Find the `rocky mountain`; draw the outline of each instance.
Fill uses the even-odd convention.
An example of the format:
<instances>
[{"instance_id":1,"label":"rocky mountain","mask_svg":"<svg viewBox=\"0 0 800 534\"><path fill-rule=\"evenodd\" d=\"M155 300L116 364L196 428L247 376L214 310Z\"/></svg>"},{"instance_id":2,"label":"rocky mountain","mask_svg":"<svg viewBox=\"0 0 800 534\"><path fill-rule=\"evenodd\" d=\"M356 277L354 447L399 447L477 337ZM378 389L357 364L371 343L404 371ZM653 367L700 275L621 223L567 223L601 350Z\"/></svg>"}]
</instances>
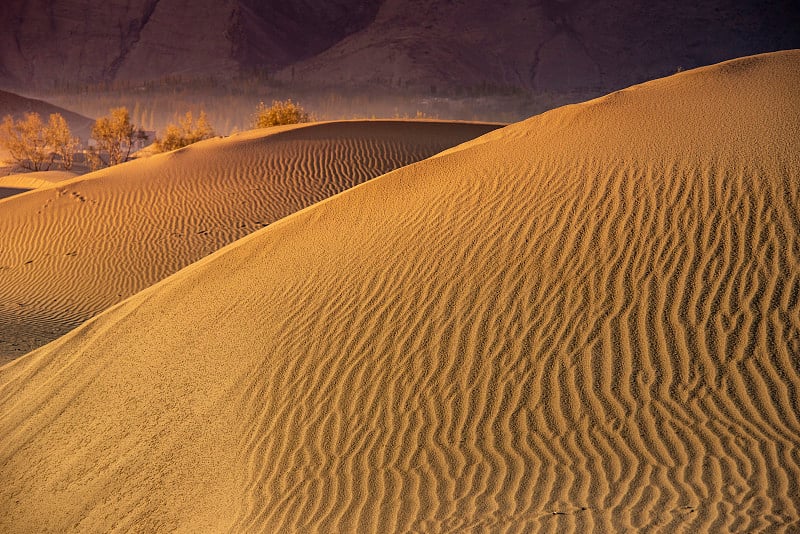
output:
<instances>
[{"instance_id":1,"label":"rocky mountain","mask_svg":"<svg viewBox=\"0 0 800 534\"><path fill-rule=\"evenodd\" d=\"M608 0L599 2L584 0L497 1L463 0L432 2L421 0L385 0L373 24L344 39L325 52L290 67L281 74L285 79L343 82L375 82L397 86L494 86L549 90L614 89L687 69L749 54L800 46L800 8L787 1L737 2L722 0L687 2Z\"/></svg>"},{"instance_id":2,"label":"rocky mountain","mask_svg":"<svg viewBox=\"0 0 800 534\"><path fill-rule=\"evenodd\" d=\"M169 76L226 76L246 70L266 71L286 81L342 85L371 84L428 89L467 87L512 87L548 91L616 88L676 71L753 53L800 47L800 10L792 1L735 2L731 0L637 2L630 0L497 0L332 0L325 3L301 0L3 0L0 11L0 85L8 87L48 86L58 82L90 82L157 79Z\"/></svg>"},{"instance_id":3,"label":"rocky mountain","mask_svg":"<svg viewBox=\"0 0 800 534\"><path fill-rule=\"evenodd\" d=\"M321 3L308 0L52 0L3 0L0 13L0 81L7 86L24 85L45 86L58 82L97 82L119 80L157 79L169 76L223 76L244 69L275 69L318 53L338 42L348 34L366 26L377 12L379 0L334 0Z\"/></svg>"}]
</instances>

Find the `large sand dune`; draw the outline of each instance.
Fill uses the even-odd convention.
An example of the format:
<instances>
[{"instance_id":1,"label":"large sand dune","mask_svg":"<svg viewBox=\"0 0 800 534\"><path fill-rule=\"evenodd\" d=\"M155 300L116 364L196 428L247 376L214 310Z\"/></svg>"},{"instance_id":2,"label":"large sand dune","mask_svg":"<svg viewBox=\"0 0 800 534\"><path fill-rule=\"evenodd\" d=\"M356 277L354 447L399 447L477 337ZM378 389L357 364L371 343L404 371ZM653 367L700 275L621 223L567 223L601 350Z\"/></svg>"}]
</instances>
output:
<instances>
[{"instance_id":1,"label":"large sand dune","mask_svg":"<svg viewBox=\"0 0 800 534\"><path fill-rule=\"evenodd\" d=\"M390 173L279 221L231 245L114 307L68 335L0 369L0 530L16 532L619 532L645 529L672 532L789 532L800 526L800 425L797 410L800 387L800 161L800 51L741 59L645 84L588 103L562 108L491 134L426 162Z\"/></svg>"},{"instance_id":2,"label":"large sand dune","mask_svg":"<svg viewBox=\"0 0 800 534\"><path fill-rule=\"evenodd\" d=\"M205 142L171 153L114 167L39 191L0 202L0 363L49 342L94 315L227 244L282 217L378 175L415 162L495 129L498 125L428 121L352 121L260 130Z\"/></svg>"}]
</instances>

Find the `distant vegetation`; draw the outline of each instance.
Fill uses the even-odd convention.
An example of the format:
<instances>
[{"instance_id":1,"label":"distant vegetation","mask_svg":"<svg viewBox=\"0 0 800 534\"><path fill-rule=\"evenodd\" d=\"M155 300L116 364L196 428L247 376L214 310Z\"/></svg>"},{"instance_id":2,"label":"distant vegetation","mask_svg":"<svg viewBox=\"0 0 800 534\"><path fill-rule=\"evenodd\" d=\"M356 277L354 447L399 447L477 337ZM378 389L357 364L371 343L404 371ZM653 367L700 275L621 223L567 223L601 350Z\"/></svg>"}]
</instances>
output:
<instances>
[{"instance_id":1,"label":"distant vegetation","mask_svg":"<svg viewBox=\"0 0 800 534\"><path fill-rule=\"evenodd\" d=\"M564 93L560 92L525 91L485 84L454 89L432 86L428 89L399 87L378 89L369 87L321 86L304 83L291 83L272 80L265 76L248 76L228 79L173 77L153 81L121 82L94 84L61 83L38 91L34 96L89 117L98 117L113 107L126 106L130 111L131 121L149 131L158 131L161 135L169 123L177 124L187 110L205 110L217 136L253 128L253 111L261 100L268 107L273 100L299 102L317 120L388 118L414 118L419 110L430 118L514 122L565 104L583 101L600 95L593 92Z\"/></svg>"},{"instance_id":2,"label":"distant vegetation","mask_svg":"<svg viewBox=\"0 0 800 534\"><path fill-rule=\"evenodd\" d=\"M33 171L48 170L55 164L57 157L64 169L69 171L72 167L75 153L79 145L78 139L74 138L64 117L60 114L50 114L48 124L44 124L39 113L25 113L24 118L16 121L10 116L6 116L0 128L0 144L8 150L13 160L21 167Z\"/></svg>"},{"instance_id":3,"label":"distant vegetation","mask_svg":"<svg viewBox=\"0 0 800 534\"><path fill-rule=\"evenodd\" d=\"M280 82L263 77L242 77L227 79L177 77L145 82L120 82L88 85L60 84L36 92L36 97L87 116L96 117L106 113L109 108L125 105L130 111L131 121L149 131L163 132L169 123L177 124L187 110L204 109L218 136L253 128L254 107L262 100L268 108L272 100L298 102L318 120L389 118L414 118L419 111L426 116L444 119L477 120L500 122L514 122L562 105L582 101L600 95L595 92L535 92L485 84L455 89L437 87L408 89L404 87L388 88L320 86L309 84Z\"/></svg>"},{"instance_id":4,"label":"distant vegetation","mask_svg":"<svg viewBox=\"0 0 800 534\"><path fill-rule=\"evenodd\" d=\"M284 102L275 100L270 107L266 106L263 101L259 103L253 121L253 128L263 128L281 125L285 125L303 123L309 122L310 118L308 113L298 104L294 103L290 99Z\"/></svg>"},{"instance_id":5,"label":"distant vegetation","mask_svg":"<svg viewBox=\"0 0 800 534\"><path fill-rule=\"evenodd\" d=\"M214 131L209 123L205 112L201 110L196 122L193 118L191 111L188 111L180 121L178 125L171 123L166 127L163 137L156 139L156 149L163 152L178 149L214 136Z\"/></svg>"}]
</instances>

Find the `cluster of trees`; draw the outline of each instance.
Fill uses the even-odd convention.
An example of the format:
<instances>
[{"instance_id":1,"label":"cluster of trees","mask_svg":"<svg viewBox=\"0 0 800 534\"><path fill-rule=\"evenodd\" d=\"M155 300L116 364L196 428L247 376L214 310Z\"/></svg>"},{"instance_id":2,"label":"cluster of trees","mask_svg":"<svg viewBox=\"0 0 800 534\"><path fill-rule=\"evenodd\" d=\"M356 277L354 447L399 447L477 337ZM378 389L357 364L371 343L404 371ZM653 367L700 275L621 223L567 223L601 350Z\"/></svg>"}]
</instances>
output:
<instances>
[{"instance_id":1,"label":"cluster of trees","mask_svg":"<svg viewBox=\"0 0 800 534\"><path fill-rule=\"evenodd\" d=\"M57 113L50 115L48 123L44 123L38 113L26 113L23 119L16 121L10 116L6 116L0 128L0 145L4 146L18 165L29 170L49 170L58 161L66 171L73 167L76 153L81 149L81 141L73 136L64 117ZM93 170L122 163L128 160L135 146L143 144L148 137L144 130L135 126L126 107L110 109L109 115L97 119L91 131L91 136L96 142L84 150L87 165ZM154 141L157 151L169 151L184 147L215 135L204 111L201 111L196 120L190 111L175 124L169 124L164 131L164 135ZM270 107L261 102L258 106L252 120L253 128L310 122L310 115L298 104L288 101L274 101Z\"/></svg>"},{"instance_id":2,"label":"cluster of trees","mask_svg":"<svg viewBox=\"0 0 800 534\"><path fill-rule=\"evenodd\" d=\"M92 129L91 135L97 144L96 148L90 146L87 152L87 163L93 169L105 166L111 166L127 161L137 141L144 141L148 137L143 129L135 127L131 122L128 110L124 107L118 107L111 110L109 115L101 118L96 121Z\"/></svg>"},{"instance_id":3,"label":"cluster of trees","mask_svg":"<svg viewBox=\"0 0 800 534\"><path fill-rule=\"evenodd\" d=\"M205 112L201 110L197 119L194 118L191 112L187 112L184 117L179 120L178 124L171 123L165 128L163 137L156 139L156 149L161 152L175 150L214 136L214 131L209 123ZM311 116L299 105L290 100L284 101L273 101L271 106L265 105L263 101L259 103L252 120L252 127L261 128L283 125L309 122Z\"/></svg>"},{"instance_id":4,"label":"cluster of trees","mask_svg":"<svg viewBox=\"0 0 800 534\"><path fill-rule=\"evenodd\" d=\"M43 122L40 114L31 112L25 114L24 118L16 121L10 116L6 116L0 126L0 142L8 151L14 161L24 168L35 171L48 170L55 164L57 157L65 170L70 170L73 164L75 152L79 145L79 140L73 137L65 119L61 114L51 114L47 123Z\"/></svg>"},{"instance_id":5,"label":"cluster of trees","mask_svg":"<svg viewBox=\"0 0 800 534\"><path fill-rule=\"evenodd\" d=\"M21 167L32 171L49 170L58 161L65 170L72 169L76 154L81 148L80 140L72 135L71 131L64 117L60 113L50 114L48 123L44 123L39 113L29 112L19 121L7 115L0 126L0 145L6 148L15 162ZM131 123L129 113L125 107L111 109L109 116L99 118L93 126L91 135L96 142L96 146L90 146L85 152L87 165L92 169L119 164L127 160L137 141L146 140L147 136L143 130L135 128Z\"/></svg>"},{"instance_id":6,"label":"cluster of trees","mask_svg":"<svg viewBox=\"0 0 800 534\"><path fill-rule=\"evenodd\" d=\"M175 150L214 136L214 131L207 119L205 112L201 111L198 118L195 121L190 110L179 122L178 126L172 123L167 126L164 132L164 136L155 141L157 151L166 151Z\"/></svg>"}]
</instances>

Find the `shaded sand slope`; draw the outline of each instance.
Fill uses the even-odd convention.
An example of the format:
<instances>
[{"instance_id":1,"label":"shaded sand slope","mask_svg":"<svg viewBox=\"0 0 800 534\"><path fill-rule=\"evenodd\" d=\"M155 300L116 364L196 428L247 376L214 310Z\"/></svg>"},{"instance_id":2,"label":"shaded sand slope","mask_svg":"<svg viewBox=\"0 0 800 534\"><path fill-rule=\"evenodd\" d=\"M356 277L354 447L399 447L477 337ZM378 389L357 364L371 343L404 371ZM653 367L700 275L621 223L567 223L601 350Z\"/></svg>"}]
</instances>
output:
<instances>
[{"instance_id":1,"label":"shaded sand slope","mask_svg":"<svg viewBox=\"0 0 800 534\"><path fill-rule=\"evenodd\" d=\"M0 202L0 361L23 354L59 336L113 304L141 290L227 244L282 217L378 175L425 158L496 128L498 125L425 121L351 121L253 131L224 139L214 139L177 151L97 172L43 191L34 192Z\"/></svg>"},{"instance_id":2,"label":"shaded sand slope","mask_svg":"<svg viewBox=\"0 0 800 534\"><path fill-rule=\"evenodd\" d=\"M668 532L795 531L800 519L800 422L798 418L800 331L800 143L797 138L800 52L787 52L744 59L685 73L530 119L420 164L398 170L281 220L127 300L53 343L2 368L0 384L0 531L349 532L616 532L646 528Z\"/></svg>"}]
</instances>

